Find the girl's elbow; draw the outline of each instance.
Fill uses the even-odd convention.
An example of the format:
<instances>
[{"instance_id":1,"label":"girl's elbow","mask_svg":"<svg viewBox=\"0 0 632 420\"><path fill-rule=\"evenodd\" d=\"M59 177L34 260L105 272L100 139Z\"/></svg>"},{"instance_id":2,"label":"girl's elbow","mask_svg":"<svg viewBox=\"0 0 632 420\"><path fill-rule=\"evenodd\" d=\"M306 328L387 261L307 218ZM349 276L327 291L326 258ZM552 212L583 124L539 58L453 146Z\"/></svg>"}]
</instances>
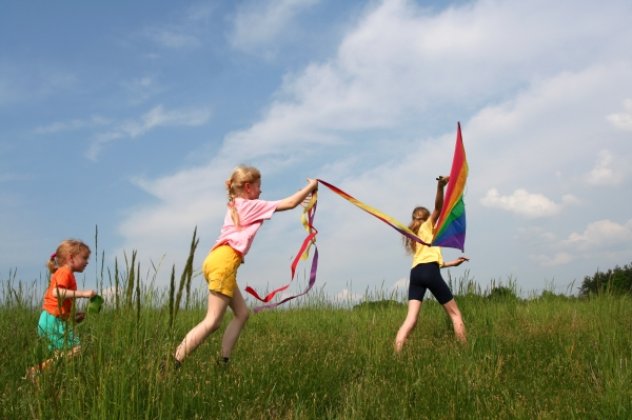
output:
<instances>
[{"instance_id":1,"label":"girl's elbow","mask_svg":"<svg viewBox=\"0 0 632 420\"><path fill-rule=\"evenodd\" d=\"M297 207L300 203L301 201L294 199L289 199L287 203L287 208L289 209L293 209Z\"/></svg>"},{"instance_id":2,"label":"girl's elbow","mask_svg":"<svg viewBox=\"0 0 632 420\"><path fill-rule=\"evenodd\" d=\"M295 204L291 201L287 200L280 201L276 208L276 211L283 211L295 208L298 204Z\"/></svg>"}]
</instances>

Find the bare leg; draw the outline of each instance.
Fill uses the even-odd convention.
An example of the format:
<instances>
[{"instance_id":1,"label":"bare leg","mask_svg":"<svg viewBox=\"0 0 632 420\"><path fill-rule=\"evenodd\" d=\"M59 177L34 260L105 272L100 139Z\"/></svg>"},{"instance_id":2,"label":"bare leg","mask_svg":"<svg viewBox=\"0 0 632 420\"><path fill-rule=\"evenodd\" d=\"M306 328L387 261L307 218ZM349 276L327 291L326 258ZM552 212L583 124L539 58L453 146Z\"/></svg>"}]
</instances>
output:
<instances>
[{"instance_id":1,"label":"bare leg","mask_svg":"<svg viewBox=\"0 0 632 420\"><path fill-rule=\"evenodd\" d=\"M221 356L225 358L229 358L231 354L232 350L238 339L242 329L249 317L249 311L244 299L239 290L240 289L236 289L233 297L230 303L230 306L234 314L234 317L229 324L226 329L223 336L222 343Z\"/></svg>"},{"instance_id":2,"label":"bare leg","mask_svg":"<svg viewBox=\"0 0 632 420\"><path fill-rule=\"evenodd\" d=\"M466 332L465 328L460 311L454 299L450 300L450 301L443 305L444 309L450 318L452 322L455 335L458 340L463 343L467 342L466 336Z\"/></svg>"},{"instance_id":3,"label":"bare leg","mask_svg":"<svg viewBox=\"0 0 632 420\"><path fill-rule=\"evenodd\" d=\"M72 357L78 354L81 350L81 346L75 346L70 350L65 353L58 351L55 352L54 356L32 367L27 370L26 378L34 380L37 375L38 374L47 369L56 361L63 357Z\"/></svg>"},{"instance_id":4,"label":"bare leg","mask_svg":"<svg viewBox=\"0 0 632 420\"><path fill-rule=\"evenodd\" d=\"M201 344L210 334L218 329L221 324L223 317L231 299L224 295L214 292L209 292L208 299L208 307L206 316L203 320L189 331L176 350L175 359L181 362Z\"/></svg>"},{"instance_id":5,"label":"bare leg","mask_svg":"<svg viewBox=\"0 0 632 420\"><path fill-rule=\"evenodd\" d=\"M408 308L408 312L406 317L403 323L398 331L395 341L395 350L398 354L402 349L408 338L410 334L416 326L418 316L422 305L422 301L416 300L409 300Z\"/></svg>"}]
</instances>

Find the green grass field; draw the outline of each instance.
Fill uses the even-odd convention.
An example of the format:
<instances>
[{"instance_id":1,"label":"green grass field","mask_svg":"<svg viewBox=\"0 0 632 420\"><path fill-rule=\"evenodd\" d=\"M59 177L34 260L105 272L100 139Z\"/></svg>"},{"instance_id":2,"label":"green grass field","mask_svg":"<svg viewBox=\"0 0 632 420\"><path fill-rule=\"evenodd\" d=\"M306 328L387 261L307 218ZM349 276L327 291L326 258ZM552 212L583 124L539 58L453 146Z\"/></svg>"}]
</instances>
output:
<instances>
[{"instance_id":1,"label":"green grass field","mask_svg":"<svg viewBox=\"0 0 632 420\"><path fill-rule=\"evenodd\" d=\"M93 314L77 328L83 344L83 353L74 359L60 360L34 384L22 378L27 368L48 355L38 342L35 331L39 309L6 296L0 308L0 418L13 419L190 419L194 418L257 419L524 418L621 418L632 418L632 298L606 295L587 299L552 297L527 300L486 298L478 295L457 298L469 332L469 343L461 346L454 340L449 322L439 305L429 300L424 306L420 322L402 355L395 355L392 348L393 338L406 313L406 305L373 306L354 309L332 306L320 302L251 315L227 369L216 365L222 331L213 335L184 364L178 372L160 370L188 329L202 318L206 305L194 304L180 311L171 327L168 305L150 305L151 296L143 297L142 304L114 310L112 302L99 314Z\"/></svg>"}]
</instances>

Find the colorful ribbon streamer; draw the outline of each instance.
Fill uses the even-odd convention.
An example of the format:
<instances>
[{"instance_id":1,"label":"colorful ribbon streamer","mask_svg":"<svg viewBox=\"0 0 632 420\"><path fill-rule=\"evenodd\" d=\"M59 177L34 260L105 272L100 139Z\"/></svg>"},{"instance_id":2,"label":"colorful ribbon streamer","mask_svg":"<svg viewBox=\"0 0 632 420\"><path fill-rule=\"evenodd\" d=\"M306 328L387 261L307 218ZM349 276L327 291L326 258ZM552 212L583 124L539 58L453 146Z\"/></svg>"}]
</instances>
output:
<instances>
[{"instance_id":1,"label":"colorful ribbon streamer","mask_svg":"<svg viewBox=\"0 0 632 420\"><path fill-rule=\"evenodd\" d=\"M406 226L392 217L358 200L354 197L337 187L319 178L318 182L325 186L335 193L361 209L389 225L403 235L408 237L424 245L430 245L417 236L416 233L411 230Z\"/></svg>"},{"instance_id":2,"label":"colorful ribbon streamer","mask_svg":"<svg viewBox=\"0 0 632 420\"><path fill-rule=\"evenodd\" d=\"M315 214L317 206L317 193L313 192L309 201L305 207L302 216L302 223L308 234L304 240L291 265L291 278L289 283L270 292L265 297L261 297L252 287L248 286L244 290L254 297L265 304L254 308L255 314L261 310L274 308L288 301L307 294L315 284L318 262L318 250L315 244L316 236L318 232L313 224ZM270 303L273 298L279 293L288 289L295 276L297 265L301 259L306 260L309 255L309 249L314 244L314 254L310 273L310 277L307 288L301 293L285 298L278 302Z\"/></svg>"},{"instance_id":3,"label":"colorful ribbon streamer","mask_svg":"<svg viewBox=\"0 0 632 420\"><path fill-rule=\"evenodd\" d=\"M468 173L468 166L462 140L460 123L457 123L457 138L448 187L444 204L435 228L435 237L431 245L425 242L406 226L392 217L364 203L337 187L321 179L317 179L318 182L349 202L389 225L403 235L422 244L429 246L440 246L457 248L463 251L465 236L465 209L463 199L463 195ZM255 312L275 307L288 301L304 295L310 291L315 284L318 262L318 250L315 244L317 231L313 224L317 205L317 195L314 191L309 202L305 207L302 216L302 223L308 233L291 265L291 278L289 283L272 291L262 298L252 287L248 286L245 290L257 299L265 304L254 308ZM308 285L303 292L283 299L271 304L272 299L279 293L288 289L295 276L296 268L300 260L308 259L309 249L314 244L314 252Z\"/></svg>"},{"instance_id":4,"label":"colorful ribbon streamer","mask_svg":"<svg viewBox=\"0 0 632 420\"><path fill-rule=\"evenodd\" d=\"M318 261L318 251L315 244L316 236L318 232L313 224L316 209L317 199L316 193L314 193L309 203L305 208L302 217L303 224L308 233L294 259L291 265L291 278L289 283L271 291L265 297L261 297L250 285L244 290L254 297L265 304L254 308L255 313L265 309L273 308L288 301L304 295L309 292L315 283ZM387 215L371 206L364 203L337 187L321 179L316 179L319 183L325 186L341 197L392 227L403 235L423 244L429 245L420 238L411 230L406 226L392 217ZM310 245L314 245L314 255L310 272L310 278L307 288L301 293L285 298L278 302L270 303L273 298L279 293L288 289L294 278L296 270L299 260L308 258Z\"/></svg>"}]
</instances>

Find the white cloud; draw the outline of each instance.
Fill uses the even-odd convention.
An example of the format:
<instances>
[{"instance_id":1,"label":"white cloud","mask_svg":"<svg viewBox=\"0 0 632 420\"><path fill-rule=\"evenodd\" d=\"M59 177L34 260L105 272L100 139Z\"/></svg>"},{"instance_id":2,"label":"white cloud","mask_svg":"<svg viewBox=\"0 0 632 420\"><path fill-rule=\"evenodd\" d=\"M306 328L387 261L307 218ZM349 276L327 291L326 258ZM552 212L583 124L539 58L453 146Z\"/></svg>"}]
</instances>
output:
<instances>
[{"instance_id":1,"label":"white cloud","mask_svg":"<svg viewBox=\"0 0 632 420\"><path fill-rule=\"evenodd\" d=\"M546 217L555 215L560 212L562 205L556 203L543 195L530 193L523 189L517 189L510 195L502 196L496 188L491 188L481 200L481 204L487 207L498 208L516 214L530 218Z\"/></svg>"},{"instance_id":2,"label":"white cloud","mask_svg":"<svg viewBox=\"0 0 632 420\"><path fill-rule=\"evenodd\" d=\"M599 152L596 164L586 177L588 184L596 186L607 186L618 185L623 179L622 173L616 171L614 167L615 158L611 152L607 150L603 150Z\"/></svg>"},{"instance_id":3,"label":"white cloud","mask_svg":"<svg viewBox=\"0 0 632 420\"><path fill-rule=\"evenodd\" d=\"M533 240L548 244L553 243L557 237L554 233L537 226L528 225L527 227L522 227L517 229L518 237L521 240Z\"/></svg>"},{"instance_id":4,"label":"white cloud","mask_svg":"<svg viewBox=\"0 0 632 420\"><path fill-rule=\"evenodd\" d=\"M139 104L164 91L164 88L158 83L154 77L148 76L144 76L123 82L122 85L129 95L131 104Z\"/></svg>"},{"instance_id":5,"label":"white cloud","mask_svg":"<svg viewBox=\"0 0 632 420\"><path fill-rule=\"evenodd\" d=\"M559 252L552 255L533 255L529 258L534 261L540 265L546 267L553 267L566 265L574 261L577 257L572 254L567 252Z\"/></svg>"},{"instance_id":6,"label":"white cloud","mask_svg":"<svg viewBox=\"0 0 632 420\"><path fill-rule=\"evenodd\" d=\"M632 242L632 219L622 225L607 219L588 224L582 233L572 232L567 238L557 242L546 240L538 243L538 249L549 249L550 253L542 254L531 254L529 259L544 267L559 267L580 261L592 261L596 262L619 258L623 255L626 259L630 251L625 247Z\"/></svg>"},{"instance_id":7,"label":"white cloud","mask_svg":"<svg viewBox=\"0 0 632 420\"><path fill-rule=\"evenodd\" d=\"M267 0L248 2L240 5L234 19L232 32L230 36L230 41L235 48L251 52L258 52L262 49L269 53L281 36L288 37L294 19L304 11L319 2L319 0Z\"/></svg>"},{"instance_id":8,"label":"white cloud","mask_svg":"<svg viewBox=\"0 0 632 420\"><path fill-rule=\"evenodd\" d=\"M175 29L162 28L158 29L154 28L155 29L146 29L145 35L156 43L164 47L176 49L189 48L196 48L201 46L202 42L194 35L181 32Z\"/></svg>"},{"instance_id":9,"label":"white cloud","mask_svg":"<svg viewBox=\"0 0 632 420\"><path fill-rule=\"evenodd\" d=\"M632 242L632 219L623 224L619 224L608 219L604 219L592 223L587 226L583 232L579 233L573 232L563 243L566 245L575 247L579 249L595 249L623 244Z\"/></svg>"},{"instance_id":10,"label":"white cloud","mask_svg":"<svg viewBox=\"0 0 632 420\"><path fill-rule=\"evenodd\" d=\"M144 134L148 131L154 128L163 126L197 126L205 124L210 117L210 111L204 108L200 109L186 109L166 110L160 105L153 108L145 114L141 116L140 121L128 121L121 126L123 132L133 138Z\"/></svg>"},{"instance_id":11,"label":"white cloud","mask_svg":"<svg viewBox=\"0 0 632 420\"><path fill-rule=\"evenodd\" d=\"M110 131L98 134L90 146L86 154L89 159L95 160L105 145L113 141L125 138L135 138L141 136L158 127L177 126L199 126L205 124L210 118L211 114L210 110L205 108L189 109L182 109L166 110L161 104L151 109L136 120L129 120L119 123L115 128Z\"/></svg>"},{"instance_id":12,"label":"white cloud","mask_svg":"<svg viewBox=\"0 0 632 420\"><path fill-rule=\"evenodd\" d=\"M624 101L624 108L623 112L612 114L607 116L607 120L614 126L622 130L628 131L632 131L632 99L629 98Z\"/></svg>"},{"instance_id":13,"label":"white cloud","mask_svg":"<svg viewBox=\"0 0 632 420\"><path fill-rule=\"evenodd\" d=\"M43 126L35 128L34 132L38 134L51 134L61 132L73 131L98 127L110 124L111 120L102 116L95 115L87 119L74 119L67 121L59 121Z\"/></svg>"},{"instance_id":14,"label":"white cloud","mask_svg":"<svg viewBox=\"0 0 632 420\"><path fill-rule=\"evenodd\" d=\"M209 25L208 20L215 10L215 6L210 3L198 3L190 6L185 10L181 16L173 17L170 23L163 24L149 25L142 30L142 35L156 44L166 49L185 50L195 49L204 45L204 34L205 28Z\"/></svg>"}]
</instances>

